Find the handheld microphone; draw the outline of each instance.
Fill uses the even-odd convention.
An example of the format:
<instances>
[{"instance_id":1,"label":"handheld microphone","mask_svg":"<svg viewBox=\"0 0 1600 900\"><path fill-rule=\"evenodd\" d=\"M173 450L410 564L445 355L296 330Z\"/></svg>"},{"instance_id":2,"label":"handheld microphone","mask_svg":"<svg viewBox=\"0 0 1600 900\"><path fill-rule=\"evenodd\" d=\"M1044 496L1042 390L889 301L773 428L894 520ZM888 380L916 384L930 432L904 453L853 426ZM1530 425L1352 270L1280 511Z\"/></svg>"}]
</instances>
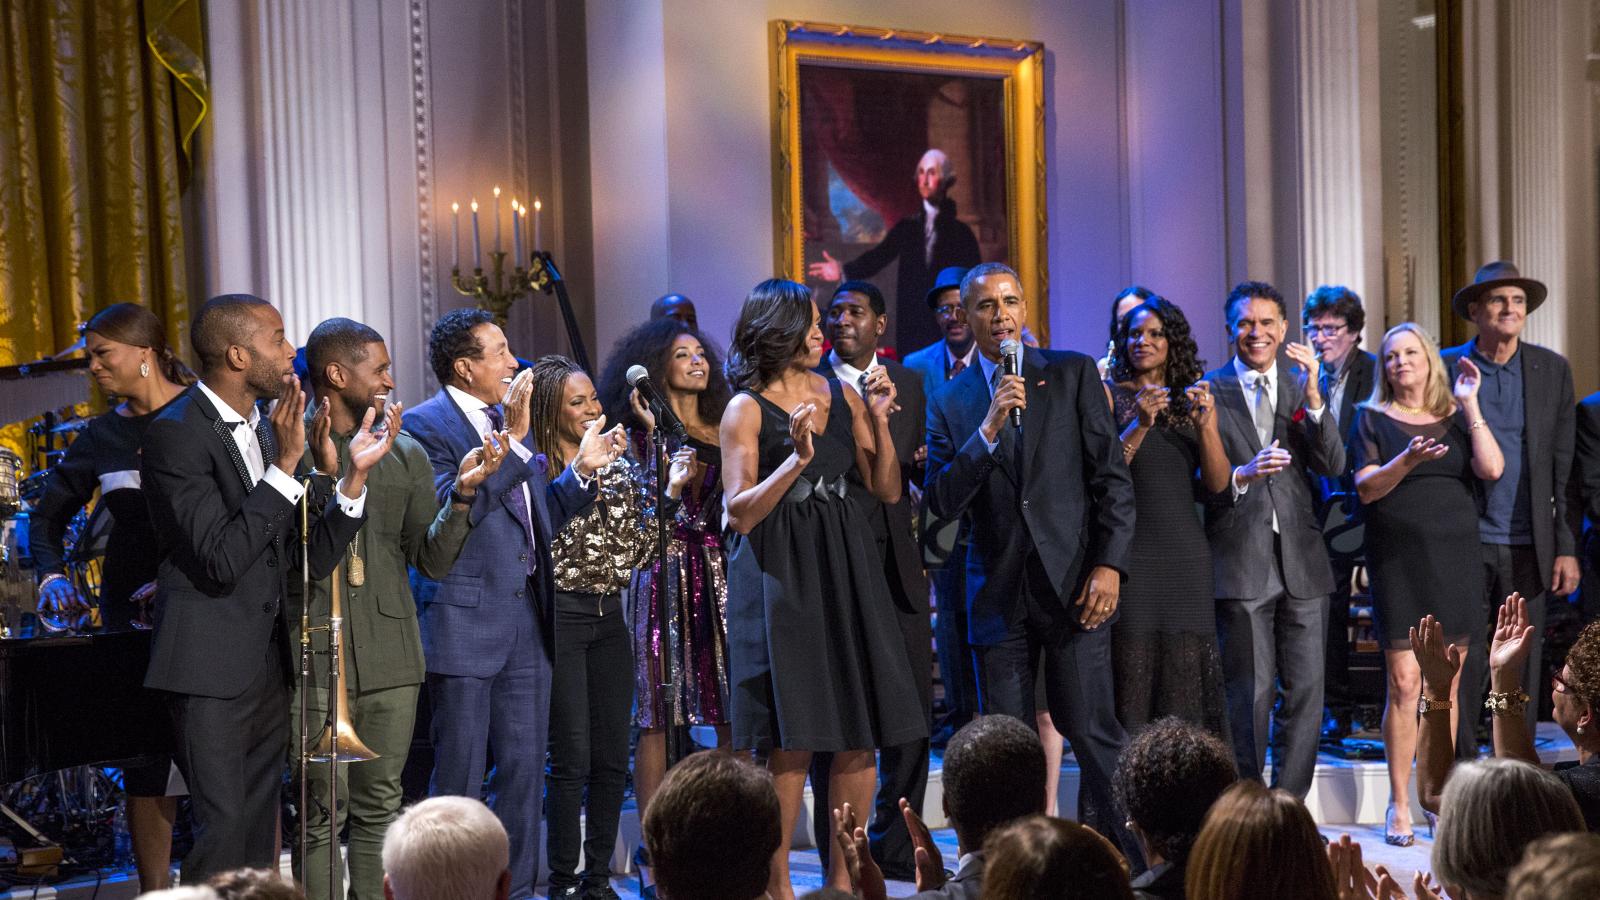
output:
<instances>
[{"instance_id":1,"label":"handheld microphone","mask_svg":"<svg viewBox=\"0 0 1600 900\"><path fill-rule=\"evenodd\" d=\"M625 376L628 384L636 389L649 406L656 418L658 427L680 440L687 440L687 435L685 426L653 384L646 367L635 364L628 369Z\"/></svg>"},{"instance_id":2,"label":"handheld microphone","mask_svg":"<svg viewBox=\"0 0 1600 900\"><path fill-rule=\"evenodd\" d=\"M1016 339L1007 339L1000 345L1000 352L1002 357L1003 373L1007 375L1020 375L1020 362L1022 350L1021 344ZM1020 408L1012 408L1009 413L1010 422L1012 427L1021 429L1022 421L1022 412Z\"/></svg>"}]
</instances>

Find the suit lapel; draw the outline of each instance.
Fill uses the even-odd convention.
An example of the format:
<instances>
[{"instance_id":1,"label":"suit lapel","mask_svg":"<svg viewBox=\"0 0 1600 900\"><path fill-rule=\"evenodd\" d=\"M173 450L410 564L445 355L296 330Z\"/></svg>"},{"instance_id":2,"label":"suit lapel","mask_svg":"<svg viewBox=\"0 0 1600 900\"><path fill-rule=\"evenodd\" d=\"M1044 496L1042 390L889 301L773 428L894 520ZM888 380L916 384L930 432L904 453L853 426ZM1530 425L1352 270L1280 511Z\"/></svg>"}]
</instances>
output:
<instances>
[{"instance_id":1,"label":"suit lapel","mask_svg":"<svg viewBox=\"0 0 1600 900\"><path fill-rule=\"evenodd\" d=\"M226 454L233 464L242 486L247 494L253 489L254 484L247 465L232 433L233 429L222 417L220 413L205 392L196 388L193 392L197 407L208 420L212 429L217 435Z\"/></svg>"},{"instance_id":2,"label":"suit lapel","mask_svg":"<svg viewBox=\"0 0 1600 900\"><path fill-rule=\"evenodd\" d=\"M454 412L457 425L456 430L461 447L458 448L463 456L473 448L481 445L482 437L466 413L447 390L441 388L438 395L448 409ZM531 526L530 522L522 520L510 502L502 501L501 508L527 532ZM536 457L529 462L530 467L536 464ZM534 536L530 533L529 538L531 544ZM536 514L533 510L529 510L530 516Z\"/></svg>"},{"instance_id":3,"label":"suit lapel","mask_svg":"<svg viewBox=\"0 0 1600 900\"><path fill-rule=\"evenodd\" d=\"M1053 392L1046 383L1044 371L1046 362L1041 352L1034 348L1025 348L1022 369L1028 403L1022 414L1022 451L1023 471L1031 471L1034 457L1040 444L1039 433L1050 420L1050 401Z\"/></svg>"},{"instance_id":4,"label":"suit lapel","mask_svg":"<svg viewBox=\"0 0 1600 900\"><path fill-rule=\"evenodd\" d=\"M1524 343L1517 352L1521 355L1524 414L1524 442L1528 459L1538 459L1539 437L1543 434L1545 426L1543 413L1548 407L1539 400L1547 395L1543 382L1542 368L1536 354L1528 352L1529 347Z\"/></svg>"},{"instance_id":5,"label":"suit lapel","mask_svg":"<svg viewBox=\"0 0 1600 900\"><path fill-rule=\"evenodd\" d=\"M1292 389L1289 379L1297 377L1295 372L1287 366L1280 363L1274 367L1274 378L1276 382L1276 398L1275 402L1273 436L1281 446L1286 446L1290 422L1295 408L1299 405L1296 398L1303 395L1303 391L1298 389L1298 381Z\"/></svg>"},{"instance_id":6,"label":"suit lapel","mask_svg":"<svg viewBox=\"0 0 1600 900\"><path fill-rule=\"evenodd\" d=\"M1246 441L1253 453L1259 452L1261 447L1250 406L1244 395L1241 381L1231 362L1216 370L1212 386L1217 398L1218 407L1226 415L1232 416L1235 420L1235 428L1246 436Z\"/></svg>"}]
</instances>

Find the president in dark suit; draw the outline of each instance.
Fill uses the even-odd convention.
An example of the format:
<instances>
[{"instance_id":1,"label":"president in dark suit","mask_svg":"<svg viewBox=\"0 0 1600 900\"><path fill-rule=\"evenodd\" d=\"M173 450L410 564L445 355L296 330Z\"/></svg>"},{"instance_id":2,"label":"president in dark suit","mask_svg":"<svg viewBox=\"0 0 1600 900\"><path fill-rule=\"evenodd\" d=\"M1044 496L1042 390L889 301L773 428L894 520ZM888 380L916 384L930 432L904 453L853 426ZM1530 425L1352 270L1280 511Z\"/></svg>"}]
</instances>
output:
<instances>
[{"instance_id":1,"label":"president in dark suit","mask_svg":"<svg viewBox=\"0 0 1600 900\"><path fill-rule=\"evenodd\" d=\"M305 489L294 477L305 450L304 396L291 370L295 348L285 337L281 316L267 301L248 295L226 295L210 299L193 318L190 337L200 364L200 381L164 409L148 427L141 450L141 479L164 556L157 578L155 630L145 686L167 692L176 733L176 761L190 789L195 820L193 848L183 861L183 881L200 884L213 874L238 868L277 867L279 847L277 817L284 749L289 746L290 636L283 610L292 569L308 565L312 579L327 578L364 522L365 476L394 440L364 432L352 440L351 468L336 488L327 475L313 476L310 503L316 512L306 560L298 558L299 530L295 507ZM335 472L338 460L330 445L314 448L322 472ZM261 414L257 401L280 398L269 417Z\"/></svg>"},{"instance_id":2,"label":"president in dark suit","mask_svg":"<svg viewBox=\"0 0 1600 900\"><path fill-rule=\"evenodd\" d=\"M1232 361L1206 374L1217 403L1219 428L1233 471L1229 488L1207 499L1206 528L1214 556L1214 587L1227 702L1235 754L1241 777L1261 779L1280 684L1272 783L1302 798L1310 789L1317 754L1322 709L1328 596L1334 585L1308 475L1337 476L1345 470L1345 456L1341 433L1328 416L1321 390L1319 359L1312 348L1303 344L1283 344L1287 331L1287 307L1281 295L1269 284L1251 281L1236 286L1226 302L1226 317L1236 353ZM1295 372L1279 358L1280 347L1304 372Z\"/></svg>"},{"instance_id":3,"label":"president in dark suit","mask_svg":"<svg viewBox=\"0 0 1600 900\"><path fill-rule=\"evenodd\" d=\"M978 362L933 395L928 405L926 499L933 514L944 520L964 515L971 524L967 563L968 628L975 659L982 714L1003 713L1029 723L1034 720L1035 675L1042 655L1047 703L1054 721L1072 744L1096 811L1113 811L1110 781L1126 735L1115 717L1109 624L1116 611L1134 529L1134 490L1094 360L1080 353L1025 350L1019 375L1003 375L1000 349L1004 340L1019 340L1027 311L1018 276L1005 265L987 262L970 271L961 285L962 308L979 349ZM1130 838L1112 825L1128 854L1138 853ZM1011 410L1020 410L1020 429L1011 423Z\"/></svg>"},{"instance_id":4,"label":"president in dark suit","mask_svg":"<svg viewBox=\"0 0 1600 900\"><path fill-rule=\"evenodd\" d=\"M1333 570L1334 584L1330 599L1325 662L1325 705L1333 722L1333 734L1341 739L1350 733L1356 705L1351 686L1349 666L1351 581L1354 569L1363 556L1359 512L1355 497L1352 444L1356 425L1356 405L1372 397L1377 357L1359 348L1366 317L1360 296L1345 286L1322 285L1308 294L1301 315L1304 338L1317 351L1321 370L1320 389L1346 449L1346 466L1337 477L1316 480L1318 507Z\"/></svg>"},{"instance_id":5,"label":"president in dark suit","mask_svg":"<svg viewBox=\"0 0 1600 900\"><path fill-rule=\"evenodd\" d=\"M586 435L575 462L552 479L529 444L530 369L505 386L518 367L504 335L486 310L456 309L439 319L430 336L430 361L442 390L403 415L404 428L427 450L440 503L468 501L471 530L454 565L438 584L419 584L420 623L432 716L430 731L436 759L429 793L479 797L483 789L486 749L492 749L495 763L490 792L510 840L511 899L531 897L536 882L553 656L553 574L550 550L552 535L595 500L594 472L622 452L615 436ZM455 480L462 457L492 434L495 441L510 441L511 454L470 497L457 496Z\"/></svg>"},{"instance_id":6,"label":"president in dark suit","mask_svg":"<svg viewBox=\"0 0 1600 900\"><path fill-rule=\"evenodd\" d=\"M877 356L877 349L888 322L884 295L870 282L846 282L838 286L823 314L823 329L832 346L815 371L860 393L868 369L882 365L896 388L899 410L890 420L890 432L900 464L902 486L901 499L891 506L868 496L865 509L892 598L924 717L931 718L932 639L928 593L914 519L917 511L909 486L919 482L926 406L921 377L895 361ZM914 849L898 804L903 797L920 816L926 794L930 746L927 736L906 744L879 748L878 784L874 812L868 830L873 854L889 877L909 881L915 874ZM832 754L815 753L811 766L815 803L814 830L824 870L832 848L827 838L832 829L827 789Z\"/></svg>"},{"instance_id":7,"label":"president in dark suit","mask_svg":"<svg viewBox=\"0 0 1600 900\"><path fill-rule=\"evenodd\" d=\"M1469 355L1481 374L1479 401L1483 417L1503 452L1505 466L1500 480L1484 484L1479 526L1485 581L1483 613L1486 632L1492 628L1504 597L1515 590L1524 596L1535 637L1523 684L1542 684L1541 655L1547 592L1562 597L1577 589L1580 577L1576 546L1582 512L1568 495L1575 445L1575 394L1570 366L1559 353L1520 340L1527 318L1546 299L1547 289L1541 282L1521 277L1515 265L1503 261L1486 264L1476 274L1474 283L1459 290L1452 299L1453 312L1477 326L1478 335L1466 344L1440 352L1452 378L1460 359ZM1473 641L1462 669L1457 754L1466 759L1477 755L1475 732L1487 684L1488 641ZM1529 729L1536 723L1538 703L1526 704Z\"/></svg>"},{"instance_id":8,"label":"president in dark suit","mask_svg":"<svg viewBox=\"0 0 1600 900\"><path fill-rule=\"evenodd\" d=\"M971 228L958 218L955 202L947 195L957 176L945 152L935 148L926 151L917 166L916 181L921 204L917 214L897 222L880 243L849 262L841 264L824 250L823 260L807 267L809 276L833 282L871 278L892 262L898 262L896 285L896 314L902 317L897 325L895 344L901 347L919 347L939 337L935 325L912 314L934 283L936 274L946 267L977 265L981 257L978 241Z\"/></svg>"}]
</instances>

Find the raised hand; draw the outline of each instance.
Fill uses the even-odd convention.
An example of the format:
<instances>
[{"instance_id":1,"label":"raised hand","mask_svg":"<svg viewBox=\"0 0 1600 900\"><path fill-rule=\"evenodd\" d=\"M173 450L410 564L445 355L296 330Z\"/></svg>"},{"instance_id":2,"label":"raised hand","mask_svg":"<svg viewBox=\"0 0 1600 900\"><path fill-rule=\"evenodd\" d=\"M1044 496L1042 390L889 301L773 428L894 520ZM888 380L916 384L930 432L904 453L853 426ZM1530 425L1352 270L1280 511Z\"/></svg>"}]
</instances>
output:
<instances>
[{"instance_id":1,"label":"raised hand","mask_svg":"<svg viewBox=\"0 0 1600 900\"><path fill-rule=\"evenodd\" d=\"M1457 375L1453 387L1453 395L1458 402L1463 404L1476 399L1481 385L1481 373L1477 366L1467 356L1463 356L1458 362Z\"/></svg>"},{"instance_id":2,"label":"raised hand","mask_svg":"<svg viewBox=\"0 0 1600 900\"><path fill-rule=\"evenodd\" d=\"M608 431L603 431L606 416L600 415L586 430L579 444L577 454L572 464L577 474L585 478L591 477L623 455L627 448L627 436L621 424Z\"/></svg>"},{"instance_id":3,"label":"raised hand","mask_svg":"<svg viewBox=\"0 0 1600 900\"><path fill-rule=\"evenodd\" d=\"M1280 448L1279 441L1275 440L1237 470L1239 480L1247 484L1270 477L1287 469L1292 460L1291 454L1285 449Z\"/></svg>"},{"instance_id":4,"label":"raised hand","mask_svg":"<svg viewBox=\"0 0 1600 900\"><path fill-rule=\"evenodd\" d=\"M693 474L696 456L696 451L691 447L684 446L674 452L669 460L668 479L666 490L668 496L674 499L681 497L683 490L687 485Z\"/></svg>"},{"instance_id":5,"label":"raised hand","mask_svg":"<svg viewBox=\"0 0 1600 900\"><path fill-rule=\"evenodd\" d=\"M373 429L373 424L377 417L375 408L369 407L364 415L361 423L350 441L349 450L353 470L363 475L371 470L392 446L400 428L400 417L403 406L400 402L386 403L382 429Z\"/></svg>"},{"instance_id":6,"label":"raised hand","mask_svg":"<svg viewBox=\"0 0 1600 900\"><path fill-rule=\"evenodd\" d=\"M914 847L915 870L915 882L918 892L933 891L943 886L946 880L941 853L927 826L905 798L900 798L898 805Z\"/></svg>"},{"instance_id":7,"label":"raised hand","mask_svg":"<svg viewBox=\"0 0 1600 900\"><path fill-rule=\"evenodd\" d=\"M285 379L283 391L270 409L269 419L277 446L277 458L273 464L286 474L293 474L305 451L306 433L304 417L306 399L297 377L290 376Z\"/></svg>"},{"instance_id":8,"label":"raised hand","mask_svg":"<svg viewBox=\"0 0 1600 900\"><path fill-rule=\"evenodd\" d=\"M1489 662L1492 683L1502 675L1509 676L1516 681L1516 685L1506 684L1507 688L1521 688L1521 676L1534 643L1533 639L1535 628L1529 622L1525 600L1520 593L1512 592L1499 609L1489 655Z\"/></svg>"},{"instance_id":9,"label":"raised hand","mask_svg":"<svg viewBox=\"0 0 1600 900\"><path fill-rule=\"evenodd\" d=\"M1170 405L1170 390L1163 386L1146 385L1140 388L1135 398L1136 409L1139 425L1144 428L1153 427L1160 413L1168 409Z\"/></svg>"},{"instance_id":10,"label":"raised hand","mask_svg":"<svg viewBox=\"0 0 1600 900\"><path fill-rule=\"evenodd\" d=\"M505 428L513 440L522 441L529 432L531 417L529 404L532 391L532 368L521 370L513 379L507 390L502 403Z\"/></svg>"},{"instance_id":11,"label":"raised hand","mask_svg":"<svg viewBox=\"0 0 1600 900\"><path fill-rule=\"evenodd\" d=\"M1459 646L1446 644L1441 623L1432 614L1422 617L1417 626L1408 629L1412 651L1421 671L1425 687L1428 691L1448 696L1452 684L1462 665L1462 652Z\"/></svg>"},{"instance_id":12,"label":"raised hand","mask_svg":"<svg viewBox=\"0 0 1600 900\"><path fill-rule=\"evenodd\" d=\"M510 443L508 432L501 431L483 436L482 446L469 451L460 464L455 482L455 487L458 494L470 497L481 484L497 470L509 451Z\"/></svg>"},{"instance_id":13,"label":"raised hand","mask_svg":"<svg viewBox=\"0 0 1600 900\"><path fill-rule=\"evenodd\" d=\"M823 260L809 264L807 271L808 276L831 282L838 282L842 280L842 265L825 250L822 252Z\"/></svg>"},{"instance_id":14,"label":"raised hand","mask_svg":"<svg viewBox=\"0 0 1600 900\"><path fill-rule=\"evenodd\" d=\"M1186 389L1186 395L1190 403L1191 410L1190 415L1191 419L1197 428L1204 429L1210 429L1216 426L1215 403L1215 395L1211 393L1208 382L1201 380Z\"/></svg>"},{"instance_id":15,"label":"raised hand","mask_svg":"<svg viewBox=\"0 0 1600 900\"><path fill-rule=\"evenodd\" d=\"M1289 342L1284 344L1285 355L1306 373L1305 394L1307 407L1312 409L1321 408L1323 401L1320 392L1320 357L1314 348L1304 343Z\"/></svg>"},{"instance_id":16,"label":"raised hand","mask_svg":"<svg viewBox=\"0 0 1600 900\"><path fill-rule=\"evenodd\" d=\"M1379 878L1363 865L1361 846L1344 833L1338 841L1330 841L1327 847L1327 854L1333 870L1337 897L1341 900L1389 900L1397 896L1403 899L1403 894L1389 893L1379 893Z\"/></svg>"},{"instance_id":17,"label":"raised hand","mask_svg":"<svg viewBox=\"0 0 1600 900\"><path fill-rule=\"evenodd\" d=\"M329 398L324 397L318 405L312 421L310 439L314 467L324 474L337 477L339 466L337 450L331 436L331 404Z\"/></svg>"},{"instance_id":18,"label":"raised hand","mask_svg":"<svg viewBox=\"0 0 1600 900\"><path fill-rule=\"evenodd\" d=\"M1413 437L1401 454L1402 462L1409 467L1414 467L1423 462L1443 458L1449 451L1449 446L1431 438L1419 435Z\"/></svg>"},{"instance_id":19,"label":"raised hand","mask_svg":"<svg viewBox=\"0 0 1600 900\"><path fill-rule=\"evenodd\" d=\"M814 452L812 419L817 410L816 405L808 402L800 404L791 412L789 422L789 432L795 457L802 466L809 464Z\"/></svg>"},{"instance_id":20,"label":"raised hand","mask_svg":"<svg viewBox=\"0 0 1600 900\"><path fill-rule=\"evenodd\" d=\"M887 419L890 414L901 409L896 402L897 390L886 369L880 365L873 365L867 374L863 391L870 412L876 419Z\"/></svg>"},{"instance_id":21,"label":"raised hand","mask_svg":"<svg viewBox=\"0 0 1600 900\"><path fill-rule=\"evenodd\" d=\"M643 426L644 431L647 435L653 432L656 424L655 417L648 404L644 401L636 388L630 390L629 403L634 414Z\"/></svg>"}]
</instances>

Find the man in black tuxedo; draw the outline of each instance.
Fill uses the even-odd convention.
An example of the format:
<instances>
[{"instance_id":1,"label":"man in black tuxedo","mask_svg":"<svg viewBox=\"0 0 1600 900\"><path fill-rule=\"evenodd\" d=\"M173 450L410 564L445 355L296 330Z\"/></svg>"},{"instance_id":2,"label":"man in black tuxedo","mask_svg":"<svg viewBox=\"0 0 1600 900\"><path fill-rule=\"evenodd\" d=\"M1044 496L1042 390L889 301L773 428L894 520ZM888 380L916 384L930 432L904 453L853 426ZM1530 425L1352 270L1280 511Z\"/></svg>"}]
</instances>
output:
<instances>
[{"instance_id":1,"label":"man in black tuxedo","mask_svg":"<svg viewBox=\"0 0 1600 900\"><path fill-rule=\"evenodd\" d=\"M1479 527L1486 586L1482 607L1486 633L1493 628L1500 604L1512 590L1524 595L1535 638L1523 684L1542 684L1541 655L1547 592L1561 598L1577 589L1581 575L1576 546L1582 512L1568 496L1575 449L1575 394L1569 363L1558 353L1519 339L1528 317L1547 297L1544 283L1522 277L1514 264L1498 260L1479 269L1472 284L1459 290L1452 299L1453 312L1477 326L1478 335L1468 343L1440 351L1452 374L1463 357L1470 356L1482 376L1479 399L1484 419L1502 450L1506 465L1500 479L1484 484ZM1473 641L1462 670L1456 754L1464 759L1477 756L1476 729L1487 684L1488 640ZM1526 704L1529 730L1536 724L1538 703Z\"/></svg>"},{"instance_id":2,"label":"man in black tuxedo","mask_svg":"<svg viewBox=\"0 0 1600 900\"><path fill-rule=\"evenodd\" d=\"M896 288L896 314L901 317L897 325L896 347L922 347L940 338L936 324L913 314L934 284L936 274L947 267L971 267L980 261L980 246L971 228L959 220L955 203L947 194L957 178L949 158L943 151L936 148L927 150L917 165L916 182L922 205L917 214L895 224L881 242L848 263L840 263L824 250L823 260L807 267L809 276L833 282L871 278L891 262L898 261Z\"/></svg>"},{"instance_id":3,"label":"man in black tuxedo","mask_svg":"<svg viewBox=\"0 0 1600 900\"><path fill-rule=\"evenodd\" d=\"M968 628L975 659L982 714L1002 713L1034 722L1035 673L1043 656L1047 706L1075 752L1089 797L1098 813L1114 810L1110 782L1126 736L1115 715L1109 625L1116 611L1134 529L1134 490L1094 360L1080 353L1025 349L1019 374L1005 375L1000 350L1006 340L1020 341L1027 310L1017 273L1002 264L985 263L971 270L961 284L962 309L979 348L978 361L935 393L928 404L926 499L933 514L943 520L965 515L971 523L967 563ZM1130 857L1139 851L1115 816L1110 827ZM1012 410L1020 411L1020 428L1012 422Z\"/></svg>"},{"instance_id":4,"label":"man in black tuxedo","mask_svg":"<svg viewBox=\"0 0 1600 900\"><path fill-rule=\"evenodd\" d=\"M1354 486L1352 442L1355 437L1356 405L1371 397L1377 357L1359 348L1366 317L1360 297L1347 287L1322 285L1308 295L1302 309L1303 335L1317 352L1321 368L1320 390L1346 449L1346 466L1337 477L1318 479L1318 506L1334 576L1327 630L1324 703L1332 723L1332 735L1340 739L1350 734L1356 705L1350 681L1349 660L1350 597L1353 571L1363 556L1360 521Z\"/></svg>"},{"instance_id":5,"label":"man in black tuxedo","mask_svg":"<svg viewBox=\"0 0 1600 900\"><path fill-rule=\"evenodd\" d=\"M824 331L833 347L816 369L828 379L839 381L859 393L871 366L883 366L896 388L900 410L889 422L900 465L903 491L899 503L886 505L862 491L889 589L895 603L900 628L925 717L931 717L932 638L927 584L915 531L916 505L911 498L910 485L916 482L926 451L922 426L926 419L921 375L876 353L888 321L885 299L875 285L860 281L843 283L836 289L823 317ZM880 748L875 808L868 832L873 854L888 877L911 881L915 875L914 848L898 803L903 798L921 815L928 779L929 740L925 737L907 744ZM815 804L814 833L824 869L830 853L831 815L827 786L832 754L816 753L811 768Z\"/></svg>"},{"instance_id":6,"label":"man in black tuxedo","mask_svg":"<svg viewBox=\"0 0 1600 900\"><path fill-rule=\"evenodd\" d=\"M1317 518L1309 475L1336 476L1346 469L1342 434L1327 417L1317 353L1305 344L1283 344L1287 331L1287 307L1281 295L1269 284L1249 280L1236 286L1226 302L1226 316L1235 351L1233 360L1206 375L1217 403L1219 429L1233 470L1230 487L1207 499L1206 530L1213 552L1219 638L1232 738L1240 777L1261 780L1270 736L1274 744L1273 784L1303 798L1312 786L1322 712L1328 595L1334 590L1332 573ZM1299 372L1279 359L1280 347Z\"/></svg>"},{"instance_id":7,"label":"man in black tuxedo","mask_svg":"<svg viewBox=\"0 0 1600 900\"><path fill-rule=\"evenodd\" d=\"M289 745L290 637L283 610L291 570L307 565L314 580L331 574L364 521L365 476L393 443L397 420L379 437L367 422L350 443L351 466L335 489L338 455L329 439L316 445L309 503L315 512L306 559L300 559L297 504L305 489L294 477L306 448L305 399L291 368L295 349L285 338L281 315L265 301L249 295L224 295L208 301L192 320L191 339L200 363L200 380L151 422L141 449L141 477L164 555L157 579L155 631L145 686L167 692L176 733L176 761L190 789L195 820L195 843L183 864L183 882L200 883L213 874L237 868L277 867L279 842L276 824L284 749ZM261 414L257 402L278 397L268 417Z\"/></svg>"}]
</instances>

